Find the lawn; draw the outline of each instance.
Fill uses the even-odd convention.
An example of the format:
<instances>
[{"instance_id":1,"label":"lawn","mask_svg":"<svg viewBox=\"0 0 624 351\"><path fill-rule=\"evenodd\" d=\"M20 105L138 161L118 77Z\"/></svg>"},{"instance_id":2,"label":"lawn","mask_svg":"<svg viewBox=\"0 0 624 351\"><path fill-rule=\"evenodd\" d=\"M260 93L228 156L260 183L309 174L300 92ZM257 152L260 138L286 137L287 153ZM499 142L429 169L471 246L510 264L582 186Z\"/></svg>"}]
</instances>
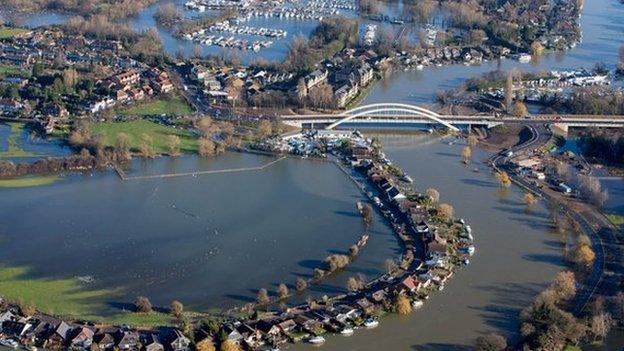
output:
<instances>
[{"instance_id":1,"label":"lawn","mask_svg":"<svg viewBox=\"0 0 624 351\"><path fill-rule=\"evenodd\" d=\"M10 65L0 64L0 76L25 76L25 72L20 68L16 66Z\"/></svg>"},{"instance_id":2,"label":"lawn","mask_svg":"<svg viewBox=\"0 0 624 351\"><path fill-rule=\"evenodd\" d=\"M9 135L7 139L8 146L6 151L0 151L0 158L17 157L35 157L39 155L26 151L21 148L18 143L24 129L24 123L9 122L8 124L11 130Z\"/></svg>"},{"instance_id":3,"label":"lawn","mask_svg":"<svg viewBox=\"0 0 624 351\"><path fill-rule=\"evenodd\" d=\"M154 147L157 153L164 154L168 153L166 137L170 135L177 135L180 139L180 151L184 153L196 153L198 146L197 138L188 131L165 126L146 120L139 120L128 122L114 122L98 123L93 126L92 132L96 134L103 134L107 145L114 146L118 134L122 132L129 135L132 143L131 148L136 152L141 141L141 135L144 133L152 137L154 143Z\"/></svg>"},{"instance_id":4,"label":"lawn","mask_svg":"<svg viewBox=\"0 0 624 351\"><path fill-rule=\"evenodd\" d=\"M582 351L581 347L577 346L566 346L564 350L565 351Z\"/></svg>"},{"instance_id":5,"label":"lawn","mask_svg":"<svg viewBox=\"0 0 624 351\"><path fill-rule=\"evenodd\" d=\"M21 34L28 31L27 29L19 28L14 28L2 26L0 24L0 39L4 39L13 37L13 36Z\"/></svg>"},{"instance_id":6,"label":"lawn","mask_svg":"<svg viewBox=\"0 0 624 351\"><path fill-rule=\"evenodd\" d=\"M15 178L4 179L0 179L0 188L14 188L31 187L47 185L51 184L55 182L59 179L58 176L52 175L50 176L31 176Z\"/></svg>"},{"instance_id":7,"label":"lawn","mask_svg":"<svg viewBox=\"0 0 624 351\"><path fill-rule=\"evenodd\" d=\"M616 226L621 228L622 227L624 226L624 215L620 214L607 214L607 218Z\"/></svg>"},{"instance_id":8,"label":"lawn","mask_svg":"<svg viewBox=\"0 0 624 351\"><path fill-rule=\"evenodd\" d=\"M134 105L122 108L117 111L120 115L142 116L159 115L165 114L168 115L179 115L179 116L192 114L194 111L188 103L180 97L174 97L162 100L155 100L147 101L135 104Z\"/></svg>"},{"instance_id":9,"label":"lawn","mask_svg":"<svg viewBox=\"0 0 624 351\"><path fill-rule=\"evenodd\" d=\"M114 290L88 290L83 288L76 279L55 279L35 278L31 277L29 269L24 267L0 267L0 294L9 300L22 301L27 304L33 304L38 310L60 316L92 319L101 307L101 298L113 294Z\"/></svg>"},{"instance_id":10,"label":"lawn","mask_svg":"<svg viewBox=\"0 0 624 351\"><path fill-rule=\"evenodd\" d=\"M107 308L106 301L117 296L118 290L110 289L86 289L77 279L58 279L36 278L31 277L29 269L22 267L0 267L0 295L12 301L21 301L27 304L32 304L40 311L66 318L88 320L108 324L118 325L125 324L138 327L149 327L169 325L173 324L173 317L167 314L155 312L149 313L141 313L125 312L103 317L101 311Z\"/></svg>"}]
</instances>

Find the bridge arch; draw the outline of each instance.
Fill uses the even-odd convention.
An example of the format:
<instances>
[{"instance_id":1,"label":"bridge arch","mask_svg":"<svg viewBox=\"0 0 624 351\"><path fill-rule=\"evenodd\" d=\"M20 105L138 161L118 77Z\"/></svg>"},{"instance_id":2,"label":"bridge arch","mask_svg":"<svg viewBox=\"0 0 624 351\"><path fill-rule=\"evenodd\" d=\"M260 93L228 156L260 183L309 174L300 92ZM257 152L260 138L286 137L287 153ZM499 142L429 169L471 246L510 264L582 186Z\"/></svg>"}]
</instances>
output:
<instances>
[{"instance_id":1,"label":"bridge arch","mask_svg":"<svg viewBox=\"0 0 624 351\"><path fill-rule=\"evenodd\" d=\"M424 108L418 106L398 103L375 103L377 104L372 104L360 106L353 109L342 112L338 116L344 117L326 127L326 129L332 129L341 124L357 118L371 114L380 113L404 113L411 114L416 116L423 117L443 125L449 129L454 131L458 131L458 128L441 119L439 114Z\"/></svg>"}]
</instances>

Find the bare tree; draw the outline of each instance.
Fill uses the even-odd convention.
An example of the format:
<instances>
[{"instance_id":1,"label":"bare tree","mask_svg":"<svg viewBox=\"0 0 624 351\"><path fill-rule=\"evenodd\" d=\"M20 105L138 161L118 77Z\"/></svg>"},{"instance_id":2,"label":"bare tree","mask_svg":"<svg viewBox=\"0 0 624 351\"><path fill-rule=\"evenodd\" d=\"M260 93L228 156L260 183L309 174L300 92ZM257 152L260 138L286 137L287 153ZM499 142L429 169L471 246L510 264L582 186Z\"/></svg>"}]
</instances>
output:
<instances>
[{"instance_id":1,"label":"bare tree","mask_svg":"<svg viewBox=\"0 0 624 351\"><path fill-rule=\"evenodd\" d=\"M179 137L176 135L169 135L166 137L166 141L168 150L170 156L176 156L180 154L180 146L181 142Z\"/></svg>"},{"instance_id":2,"label":"bare tree","mask_svg":"<svg viewBox=\"0 0 624 351\"><path fill-rule=\"evenodd\" d=\"M440 196L439 191L433 188L428 188L426 191L426 195L428 196L433 203L438 203L440 199Z\"/></svg>"},{"instance_id":3,"label":"bare tree","mask_svg":"<svg viewBox=\"0 0 624 351\"><path fill-rule=\"evenodd\" d=\"M152 305L148 298L144 296L138 296L135 301L134 303L136 312L147 313L152 312Z\"/></svg>"},{"instance_id":4,"label":"bare tree","mask_svg":"<svg viewBox=\"0 0 624 351\"><path fill-rule=\"evenodd\" d=\"M502 351L507 348L507 344L506 340L502 335L491 333L484 336L481 336L477 338L475 347L476 351Z\"/></svg>"},{"instance_id":5,"label":"bare tree","mask_svg":"<svg viewBox=\"0 0 624 351\"><path fill-rule=\"evenodd\" d=\"M281 283L278 287L277 294L279 299L283 300L283 299L287 298L289 294L289 290L285 283Z\"/></svg>"},{"instance_id":6,"label":"bare tree","mask_svg":"<svg viewBox=\"0 0 624 351\"><path fill-rule=\"evenodd\" d=\"M256 300L257 304L262 306L267 305L270 301L270 299L268 295L268 291L264 288L261 288L258 292Z\"/></svg>"},{"instance_id":7,"label":"bare tree","mask_svg":"<svg viewBox=\"0 0 624 351\"><path fill-rule=\"evenodd\" d=\"M182 315L183 311L183 304L179 301L175 300L170 303L169 308L170 313L174 316L179 317Z\"/></svg>"},{"instance_id":8,"label":"bare tree","mask_svg":"<svg viewBox=\"0 0 624 351\"><path fill-rule=\"evenodd\" d=\"M509 110L510 112L512 105L514 93L513 90L513 72L510 70L507 74L504 93L505 93L505 106L508 112Z\"/></svg>"},{"instance_id":9,"label":"bare tree","mask_svg":"<svg viewBox=\"0 0 624 351\"><path fill-rule=\"evenodd\" d=\"M130 159L131 155L130 154L131 141L129 135L125 133L121 132L122 133L117 134L116 140L115 149L119 158L124 159Z\"/></svg>"},{"instance_id":10,"label":"bare tree","mask_svg":"<svg viewBox=\"0 0 624 351\"><path fill-rule=\"evenodd\" d=\"M454 214L454 208L450 205L445 203L438 205L437 211L438 215L444 219L449 220L453 218Z\"/></svg>"},{"instance_id":11,"label":"bare tree","mask_svg":"<svg viewBox=\"0 0 624 351\"><path fill-rule=\"evenodd\" d=\"M399 294L396 299L395 302L395 308L398 314L403 315L407 315L411 313L413 309L412 308L410 301L405 295L401 294Z\"/></svg>"},{"instance_id":12,"label":"bare tree","mask_svg":"<svg viewBox=\"0 0 624 351\"><path fill-rule=\"evenodd\" d=\"M296 290L299 292L301 292L307 289L308 286L307 281L301 278L297 278L296 283Z\"/></svg>"},{"instance_id":13,"label":"bare tree","mask_svg":"<svg viewBox=\"0 0 624 351\"><path fill-rule=\"evenodd\" d=\"M601 340L605 338L611 329L614 324L613 320L610 314L604 312L599 314L592 317L590 321L590 331L594 337L594 341Z\"/></svg>"}]
</instances>

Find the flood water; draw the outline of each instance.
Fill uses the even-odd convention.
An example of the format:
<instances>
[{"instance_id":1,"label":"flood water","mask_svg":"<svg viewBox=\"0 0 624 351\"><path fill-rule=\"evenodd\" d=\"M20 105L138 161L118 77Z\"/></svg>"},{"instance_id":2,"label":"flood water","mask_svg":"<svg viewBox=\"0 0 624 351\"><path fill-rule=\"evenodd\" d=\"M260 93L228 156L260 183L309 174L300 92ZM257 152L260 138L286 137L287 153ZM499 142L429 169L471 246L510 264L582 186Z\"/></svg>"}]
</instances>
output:
<instances>
[{"instance_id":1,"label":"flood water","mask_svg":"<svg viewBox=\"0 0 624 351\"><path fill-rule=\"evenodd\" d=\"M421 71L398 71L377 84L361 104L384 102L388 101L415 104L430 104L435 102L435 96L438 91L453 89L464 83L466 79L479 76L484 73L499 69L504 71L514 68L526 71L559 70L585 68L592 69L597 62L604 62L609 69L613 69L618 61L618 53L620 46L624 44L624 6L618 0L595 0L586 2L582 13L581 22L583 37L582 42L572 50L545 55L531 64L522 64L515 60L507 59L488 62L478 65L467 66L463 65L451 65L439 67L428 67Z\"/></svg>"},{"instance_id":2,"label":"flood water","mask_svg":"<svg viewBox=\"0 0 624 351\"><path fill-rule=\"evenodd\" d=\"M354 203L363 197L334 164L324 162L286 159L258 172L205 175L163 179L120 181L113 172L66 176L53 185L26 189L0 189L0 203L3 213L0 217L0 255L4 265L30 267L32 277L63 278L90 276L95 280L84 289L122 289L121 293L97 302L105 305L99 312L103 314L113 313L139 295L148 296L156 306L165 306L173 299L178 299L192 309L225 308L253 301L259 287L274 291L282 281L293 288L297 277L310 277L313 270L330 254L347 252L365 231ZM399 255L399 246L389 227L378 218L370 231L371 238L359 257L345 272L311 289L310 294L315 296L344 292L347 277L362 273L370 279L382 273L384 260ZM163 158L151 161L137 161L130 173L134 175L209 169L222 169L259 166L273 159L249 154L229 153L214 159L183 158L175 159Z\"/></svg>"},{"instance_id":3,"label":"flood water","mask_svg":"<svg viewBox=\"0 0 624 351\"><path fill-rule=\"evenodd\" d=\"M470 265L459 270L442 292L435 293L420 310L407 317L393 315L383 319L377 329L358 331L354 337L330 337L323 350L468 350L476 337L489 332L501 332L514 339L518 328L518 313L536 294L546 286L563 266L561 258L561 244L557 236L550 233L548 212L543 204L538 204L528 212L522 200L523 193L517 188L501 189L489 170L481 161L487 158L485 154L475 150L472 164L467 167L460 163L463 144L450 146L436 138L425 136L382 136L382 144L387 155L414 178L416 187L423 191L430 187L439 189L442 201L452 204L458 217L466 219L473 228L476 250ZM295 350L311 348L304 345L296 345Z\"/></svg>"}]
</instances>

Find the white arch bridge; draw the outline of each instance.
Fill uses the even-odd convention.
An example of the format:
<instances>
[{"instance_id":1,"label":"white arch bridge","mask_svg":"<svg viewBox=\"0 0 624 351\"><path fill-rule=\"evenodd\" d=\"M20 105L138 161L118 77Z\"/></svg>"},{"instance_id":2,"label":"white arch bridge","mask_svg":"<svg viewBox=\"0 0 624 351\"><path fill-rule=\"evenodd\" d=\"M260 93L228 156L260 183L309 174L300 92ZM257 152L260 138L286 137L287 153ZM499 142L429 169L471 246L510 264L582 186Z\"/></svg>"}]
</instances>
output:
<instances>
[{"instance_id":1,"label":"white arch bridge","mask_svg":"<svg viewBox=\"0 0 624 351\"><path fill-rule=\"evenodd\" d=\"M465 125L484 124L491 127L502 123L499 121L493 121L494 116L445 116L424 108L413 105L397 103L379 103L360 106L337 114L290 115L281 116L281 121L287 124L300 127L308 125L318 128L333 129L343 124L351 123L364 124L393 125L397 126L420 125L430 125L428 124L440 125L454 131L460 130L457 126Z\"/></svg>"},{"instance_id":2,"label":"white arch bridge","mask_svg":"<svg viewBox=\"0 0 624 351\"><path fill-rule=\"evenodd\" d=\"M624 126L624 116L571 115L534 115L524 118L509 116L475 115L441 115L435 112L418 106L398 103L378 103L360 106L337 114L282 115L280 120L286 124L299 127L307 126L319 129L323 128L330 129L349 123L377 125L401 129L415 126L440 125L455 132L461 127L481 126L489 128L506 123L545 123L554 124L565 130L569 127L613 127L620 128Z\"/></svg>"}]
</instances>

